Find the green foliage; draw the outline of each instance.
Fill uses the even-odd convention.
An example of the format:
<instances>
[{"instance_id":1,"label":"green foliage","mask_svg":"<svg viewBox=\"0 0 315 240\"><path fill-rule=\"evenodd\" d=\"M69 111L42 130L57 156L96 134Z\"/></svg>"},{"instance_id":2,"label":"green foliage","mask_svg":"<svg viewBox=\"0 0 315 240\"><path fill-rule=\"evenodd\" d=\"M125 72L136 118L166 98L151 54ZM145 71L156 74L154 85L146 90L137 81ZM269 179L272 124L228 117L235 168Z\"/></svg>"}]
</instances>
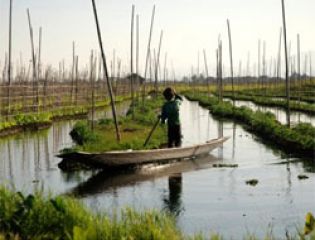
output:
<instances>
[{"instance_id":1,"label":"green foliage","mask_svg":"<svg viewBox=\"0 0 315 240\"><path fill-rule=\"evenodd\" d=\"M70 134L75 142L79 145L69 151L74 151L99 152L104 152L112 150L125 150L130 149L134 150L147 149L158 149L167 139L165 126L163 125L158 126L151 139L148 145L145 148L143 145L150 131L157 120L157 117L160 112L160 109L163 104L163 100L159 98L157 99L150 99L146 100L145 105L141 102L135 101L125 117L119 118L119 127L122 140L118 143L115 137L115 129L113 125L113 121L110 119L102 119L94 126L94 132L92 132L86 122L78 122L74 127ZM132 108L134 112L132 113Z\"/></svg>"},{"instance_id":2,"label":"green foliage","mask_svg":"<svg viewBox=\"0 0 315 240\"><path fill-rule=\"evenodd\" d=\"M98 141L99 140L99 136L93 132L92 131L89 126L88 126L86 121L78 121L73 128L70 133L70 135L73 141L79 145L83 145L86 143L94 143Z\"/></svg>"},{"instance_id":3,"label":"green foliage","mask_svg":"<svg viewBox=\"0 0 315 240\"><path fill-rule=\"evenodd\" d=\"M315 142L315 129L311 124L301 123L292 128L290 128L278 122L273 114L269 112L265 113L260 111L254 111L247 107L233 107L232 103L226 102L219 103L212 99L214 97L199 96L195 96L191 93L187 92L186 97L191 100L199 101L203 106L207 106L214 115L225 118L231 118L243 123L244 123L249 130L276 144L284 150L292 153L296 153L312 157L314 156Z\"/></svg>"},{"instance_id":4,"label":"green foliage","mask_svg":"<svg viewBox=\"0 0 315 240\"><path fill-rule=\"evenodd\" d=\"M264 106L277 107L285 109L287 108L287 103L285 99L277 99L271 98L271 96L267 97L261 96L257 96L247 95L243 93L237 93L233 95L232 93L224 93L224 97L225 97L236 100L250 101L258 105ZM310 114L315 114L315 105L303 102L300 103L296 101L295 101L290 100L290 109L296 111L304 112ZM297 100L299 99L294 99Z\"/></svg>"},{"instance_id":5,"label":"green foliage","mask_svg":"<svg viewBox=\"0 0 315 240\"><path fill-rule=\"evenodd\" d=\"M48 113L41 113L39 114L29 114L25 115L23 114L19 114L14 117L14 119L17 125L21 126L33 124L44 123L50 123L51 121L52 115Z\"/></svg>"},{"instance_id":6,"label":"green foliage","mask_svg":"<svg viewBox=\"0 0 315 240\"><path fill-rule=\"evenodd\" d=\"M173 217L167 213L154 210L149 210L138 212L130 208L126 208L120 211L119 218L116 213L111 217L105 212L99 212L96 214L84 207L82 203L70 197L59 196L55 197L45 196L41 193L26 196L19 192L15 193L3 187L0 187L0 240L39 239L97 240L124 239L176 240L182 239L201 240L205 239L222 240L225 238L218 234L211 234L207 237L201 233L190 236L185 236L178 228ZM290 237L290 239L314 239L315 222L312 213L306 215L304 232L300 234L299 238ZM254 236L248 235L242 239L259 239ZM265 239L275 239L270 233Z\"/></svg>"},{"instance_id":7,"label":"green foliage","mask_svg":"<svg viewBox=\"0 0 315 240\"><path fill-rule=\"evenodd\" d=\"M166 214L153 211L137 212L128 208L121 211L120 221L116 218L110 219L105 213L101 214L93 214L89 211L80 203L74 199L63 197L48 198L38 193L26 196L20 193L13 193L2 187L0 189L0 231L6 235L17 236L22 239L71 239L75 240L94 239L183 239L182 235L176 226L173 218Z\"/></svg>"}]
</instances>

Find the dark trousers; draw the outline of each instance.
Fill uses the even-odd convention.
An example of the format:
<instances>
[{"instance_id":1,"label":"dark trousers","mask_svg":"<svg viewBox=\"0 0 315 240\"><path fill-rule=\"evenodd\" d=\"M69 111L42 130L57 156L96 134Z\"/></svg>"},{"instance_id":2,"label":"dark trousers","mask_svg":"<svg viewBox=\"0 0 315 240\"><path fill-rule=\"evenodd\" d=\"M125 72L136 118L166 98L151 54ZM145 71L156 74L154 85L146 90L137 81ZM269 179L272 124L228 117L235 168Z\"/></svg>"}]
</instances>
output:
<instances>
[{"instance_id":1,"label":"dark trousers","mask_svg":"<svg viewBox=\"0 0 315 240\"><path fill-rule=\"evenodd\" d=\"M181 126L179 125L174 125L172 126L168 126L168 147L171 148L175 146L176 147L180 147L182 143L181 140Z\"/></svg>"}]
</instances>

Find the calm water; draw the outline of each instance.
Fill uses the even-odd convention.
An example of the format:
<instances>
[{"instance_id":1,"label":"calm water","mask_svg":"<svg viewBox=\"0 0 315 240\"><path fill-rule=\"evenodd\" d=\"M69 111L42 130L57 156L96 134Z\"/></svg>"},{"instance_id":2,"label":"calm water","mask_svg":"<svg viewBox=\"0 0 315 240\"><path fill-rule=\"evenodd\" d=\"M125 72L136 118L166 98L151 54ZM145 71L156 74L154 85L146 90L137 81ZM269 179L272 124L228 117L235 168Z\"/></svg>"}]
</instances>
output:
<instances>
[{"instance_id":1,"label":"calm water","mask_svg":"<svg viewBox=\"0 0 315 240\"><path fill-rule=\"evenodd\" d=\"M102 209L111 212L126 206L130 206L140 209L156 208L170 211L175 214L179 227L188 234L200 231L205 233L219 232L228 237L240 238L248 233L254 233L258 236L262 236L271 231L278 237L284 237L286 231L295 233L297 228L302 228L304 217L308 211L315 212L315 167L309 161L282 156L281 152L267 147L261 141L238 125L231 122L225 122L217 121L196 103L184 101L181 110L181 115L183 127L184 145L189 145L202 142L222 135L231 137L224 147L213 151L208 157L160 166L147 166L135 172L111 173L95 171L76 172L71 174L62 172L58 169L57 165L60 160L54 157L58 150L72 144L68 134L74 123L73 121L55 123L49 130L34 134L27 133L0 140L0 182L25 192L31 192L37 189L43 189L58 194L74 194L95 211ZM239 168L213 168L212 164L217 163L239 163ZM258 179L260 183L255 187L246 185L245 181L253 178ZM305 180L298 180L298 174L305 174L310 178Z\"/></svg>"},{"instance_id":2,"label":"calm water","mask_svg":"<svg viewBox=\"0 0 315 240\"><path fill-rule=\"evenodd\" d=\"M270 112L274 114L277 120L283 124L287 124L287 116L286 111L280 108L274 107L259 106L254 103L250 101L245 101L235 100L235 105L239 107L242 106L246 106L252 109L253 110L259 110L265 112L269 111ZM314 127L315 125L315 116L313 116L303 113L295 111L291 111L290 116L290 121L292 124L296 124L302 122L311 123ZM229 100L227 100L231 102L233 101Z\"/></svg>"}]
</instances>

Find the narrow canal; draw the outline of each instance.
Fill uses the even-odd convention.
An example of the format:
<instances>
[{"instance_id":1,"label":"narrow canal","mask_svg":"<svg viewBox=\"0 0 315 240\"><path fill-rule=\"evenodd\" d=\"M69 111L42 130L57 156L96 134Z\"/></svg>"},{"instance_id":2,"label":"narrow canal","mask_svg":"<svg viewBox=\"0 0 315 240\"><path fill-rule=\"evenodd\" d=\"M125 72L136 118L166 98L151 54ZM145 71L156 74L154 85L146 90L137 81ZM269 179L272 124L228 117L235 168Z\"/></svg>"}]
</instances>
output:
<instances>
[{"instance_id":1,"label":"narrow canal","mask_svg":"<svg viewBox=\"0 0 315 240\"><path fill-rule=\"evenodd\" d=\"M250 101L246 101L236 100L234 104L238 107L245 106L255 111L259 110L263 112L268 112L266 111L273 113L278 121L283 124L287 124L287 114L285 110L281 108L276 107L260 106ZM309 123L313 126L315 126L315 116L308 114L303 113L296 111L291 111L290 114L290 121L293 125L296 124L303 122L305 123ZM232 100L228 99L224 99L227 101L232 102Z\"/></svg>"},{"instance_id":2,"label":"narrow canal","mask_svg":"<svg viewBox=\"0 0 315 240\"><path fill-rule=\"evenodd\" d=\"M232 122L225 122L217 120L195 102L191 102L184 100L181 110L181 116L183 128L184 146L202 142L220 136L230 136L229 141L225 143L223 147L214 151L207 157L160 166L146 166L135 172L115 173L110 173L95 171L83 171L72 173L64 173L59 170L57 165L60 160L55 157L59 150L72 144L68 133L73 125L74 121L56 122L49 130L33 133L22 134L0 140L0 182L18 190L29 192L41 190L55 194L72 194L81 200L94 211L105 210L109 212L130 206L140 210L153 208L171 211L176 217L179 226L185 233L190 234L201 231L205 233L217 232L227 237L239 238L251 232L260 238L272 231L276 237L284 237L287 231L295 234L297 229L301 229L306 213L315 210L315 168L311 161L306 159L289 158L276 149L267 146L241 126ZM238 164L239 168L213 168L214 163ZM255 186L246 185L245 180L256 179L260 182ZM298 174L306 174L309 178L305 180L298 180Z\"/></svg>"}]
</instances>

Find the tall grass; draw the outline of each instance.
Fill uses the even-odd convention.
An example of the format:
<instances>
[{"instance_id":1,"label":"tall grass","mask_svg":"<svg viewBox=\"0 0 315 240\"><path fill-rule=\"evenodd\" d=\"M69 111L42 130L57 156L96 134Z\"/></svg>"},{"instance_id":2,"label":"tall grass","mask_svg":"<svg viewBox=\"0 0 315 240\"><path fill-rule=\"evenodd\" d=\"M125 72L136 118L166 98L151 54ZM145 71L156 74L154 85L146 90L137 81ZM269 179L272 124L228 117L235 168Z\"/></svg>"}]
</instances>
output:
<instances>
[{"instance_id":1,"label":"tall grass","mask_svg":"<svg viewBox=\"0 0 315 240\"><path fill-rule=\"evenodd\" d=\"M183 234L177 226L173 217L167 213L154 210L149 210L138 212L130 208L123 209L120 213L110 217L106 212L93 213L89 210L80 202L70 197L59 196L55 197L45 196L40 193L26 196L19 192L15 193L9 190L4 187L0 186L0 240L5 239L13 240L28 239L53 239L76 240L108 240L121 239L166 240L189 239L204 240L202 239L222 240L225 238L217 234L211 234L207 235L200 233L190 236ZM314 219L310 213L306 217L307 235L300 233L294 237L290 237L287 239L315 239L315 228ZM254 236L250 235L245 235L242 239L259 239ZM269 233L265 239L277 239Z\"/></svg>"},{"instance_id":2,"label":"tall grass","mask_svg":"<svg viewBox=\"0 0 315 240\"><path fill-rule=\"evenodd\" d=\"M128 208L122 210L120 218L111 218L106 214L93 214L88 210L78 201L67 197L60 197L50 198L38 193L34 195L25 196L20 193L14 193L0 186L0 231L5 236L16 236L17 239L72 239L76 240L95 239L183 239L182 235L175 225L174 219L169 215L155 211L147 211L140 213Z\"/></svg>"}]
</instances>

